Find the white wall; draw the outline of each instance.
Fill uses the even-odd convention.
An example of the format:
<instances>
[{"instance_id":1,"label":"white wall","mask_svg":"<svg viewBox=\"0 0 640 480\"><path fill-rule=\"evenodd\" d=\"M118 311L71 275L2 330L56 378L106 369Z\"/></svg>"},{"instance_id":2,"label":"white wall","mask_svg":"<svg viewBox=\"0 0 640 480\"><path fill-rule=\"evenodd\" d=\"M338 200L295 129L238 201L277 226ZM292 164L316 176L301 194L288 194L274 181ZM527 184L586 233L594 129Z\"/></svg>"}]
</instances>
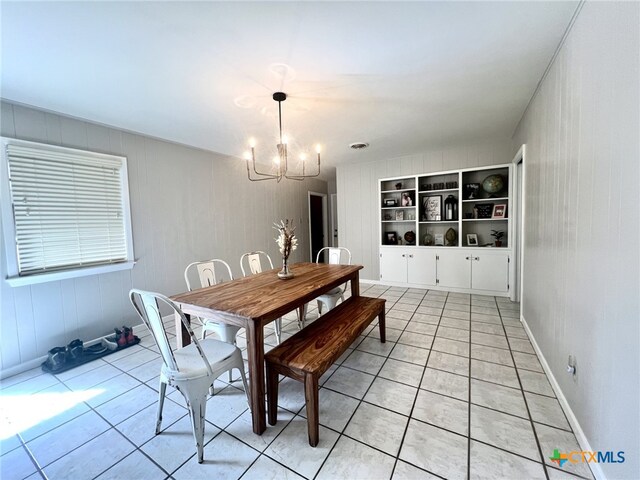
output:
<instances>
[{"instance_id":1,"label":"white wall","mask_svg":"<svg viewBox=\"0 0 640 480\"><path fill-rule=\"evenodd\" d=\"M523 314L593 449L626 451L625 464L601 464L608 479L640 478L639 371L639 265L639 162L639 111L640 3L586 2L550 70L516 132L514 146L527 143L526 188L526 219ZM564 371L569 353L577 358L577 374L574 379Z\"/></svg>"},{"instance_id":2,"label":"white wall","mask_svg":"<svg viewBox=\"0 0 640 480\"><path fill-rule=\"evenodd\" d=\"M0 134L6 136L128 156L128 161L135 258L139 261L133 270L14 288L0 279L0 370L6 370L44 355L52 347L66 344L74 338L91 339L110 333L114 327L138 323L126 294L132 286L172 294L184 291L183 269L191 261L216 257L228 260L235 275L240 276L239 257L243 252L259 249L268 251L277 266L281 261L274 240L273 222L283 218L293 218L298 222L299 248L292 256L293 261L307 260L309 256L307 191L327 192L327 182L316 180L251 183L247 180L244 162L220 155L24 107L1 102ZM6 261L2 244L0 277L6 278Z\"/></svg>"},{"instance_id":3,"label":"white wall","mask_svg":"<svg viewBox=\"0 0 640 480\"><path fill-rule=\"evenodd\" d=\"M349 248L353 256L353 263L365 265L360 275L362 279L379 280L379 242L378 207L380 202L378 196L378 179L383 178L481 166L509 163L515 153L507 139L448 148L435 149L420 154L374 162L343 165L337 167L338 218L340 246Z\"/></svg>"}]
</instances>

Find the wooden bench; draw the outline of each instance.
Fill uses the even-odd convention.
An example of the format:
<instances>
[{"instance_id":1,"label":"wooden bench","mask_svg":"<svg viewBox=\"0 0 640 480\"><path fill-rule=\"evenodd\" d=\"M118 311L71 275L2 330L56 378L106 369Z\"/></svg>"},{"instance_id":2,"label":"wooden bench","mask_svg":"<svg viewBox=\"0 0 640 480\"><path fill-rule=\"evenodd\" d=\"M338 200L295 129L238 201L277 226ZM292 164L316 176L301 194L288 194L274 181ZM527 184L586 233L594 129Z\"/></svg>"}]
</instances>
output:
<instances>
[{"instance_id":1,"label":"wooden bench","mask_svg":"<svg viewBox=\"0 0 640 480\"><path fill-rule=\"evenodd\" d=\"M309 440L309 444L314 448L319 442L319 420L318 383L319 379L365 329L375 317L379 317L380 341L385 343L385 300L358 296L349 299L323 315L316 321L277 346L265 355L267 382L267 398L268 420L270 425L275 425L277 420L278 378L279 374L304 382Z\"/></svg>"}]
</instances>

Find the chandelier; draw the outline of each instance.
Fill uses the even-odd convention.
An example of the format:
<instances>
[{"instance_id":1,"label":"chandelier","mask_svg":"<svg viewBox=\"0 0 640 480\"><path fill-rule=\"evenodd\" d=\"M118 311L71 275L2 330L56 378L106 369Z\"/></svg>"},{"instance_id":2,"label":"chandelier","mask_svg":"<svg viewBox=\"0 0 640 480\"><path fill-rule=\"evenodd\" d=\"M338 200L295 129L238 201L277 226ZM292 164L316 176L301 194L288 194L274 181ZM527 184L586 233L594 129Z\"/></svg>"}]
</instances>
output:
<instances>
[{"instance_id":1,"label":"chandelier","mask_svg":"<svg viewBox=\"0 0 640 480\"><path fill-rule=\"evenodd\" d=\"M301 173L293 173L288 170L288 154L287 137L283 135L282 128L282 121L281 106L282 102L286 100L287 96L284 92L275 92L272 99L278 103L279 133L279 142L277 145L277 154L273 159L273 168L272 173L261 172L256 168L255 145L255 139L249 139L250 152L245 152L244 156L246 163L248 179L251 181L274 180L279 182L284 178L295 180L303 180L306 178L317 177L320 173L320 145L316 146L317 162L317 171L314 173L306 173L307 156L303 153L299 155L302 166ZM252 169L250 168L250 160L252 163ZM252 178L252 170L255 178Z\"/></svg>"}]
</instances>

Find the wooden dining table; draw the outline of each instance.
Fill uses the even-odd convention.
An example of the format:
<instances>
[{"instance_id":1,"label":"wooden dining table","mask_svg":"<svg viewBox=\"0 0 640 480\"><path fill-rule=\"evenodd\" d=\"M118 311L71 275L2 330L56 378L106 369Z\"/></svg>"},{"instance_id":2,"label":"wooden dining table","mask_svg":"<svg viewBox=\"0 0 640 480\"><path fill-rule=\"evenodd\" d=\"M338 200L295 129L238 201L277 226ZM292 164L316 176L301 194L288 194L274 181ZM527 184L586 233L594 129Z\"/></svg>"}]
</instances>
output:
<instances>
[{"instance_id":1,"label":"wooden dining table","mask_svg":"<svg viewBox=\"0 0 640 480\"><path fill-rule=\"evenodd\" d=\"M305 304L312 301L322 294L350 281L352 297L359 296L359 270L364 267L360 265L334 265L318 263L297 263L291 265L290 269L294 275L293 279L282 280L277 277L278 269L268 270L261 273L185 293L172 296L171 299L178 304L189 320L191 315L203 318L215 318L218 322L245 327L249 368L249 380L253 431L257 434L262 434L266 428L265 409L264 348L264 326L292 311L297 310L299 315L303 314ZM178 348L188 345L191 339L179 316L176 314L176 331Z\"/></svg>"}]
</instances>

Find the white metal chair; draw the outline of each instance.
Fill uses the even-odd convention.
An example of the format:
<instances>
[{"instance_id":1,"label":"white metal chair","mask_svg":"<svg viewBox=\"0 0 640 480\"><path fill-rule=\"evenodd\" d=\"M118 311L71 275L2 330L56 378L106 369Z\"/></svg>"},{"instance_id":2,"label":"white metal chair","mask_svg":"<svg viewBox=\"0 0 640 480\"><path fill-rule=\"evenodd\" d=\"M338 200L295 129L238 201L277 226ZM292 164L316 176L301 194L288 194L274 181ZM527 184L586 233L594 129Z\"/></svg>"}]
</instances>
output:
<instances>
[{"instance_id":1,"label":"white metal chair","mask_svg":"<svg viewBox=\"0 0 640 480\"><path fill-rule=\"evenodd\" d=\"M212 259L205 261L193 262L186 267L184 273L184 278L189 292L193 290L189 277L193 275L194 269L197 273L201 288L218 284L227 280L233 280L233 275L230 266L224 261L220 259ZM230 325L215 321L215 317L210 319L199 319L202 325L202 339L206 338L207 331L212 331L216 333L222 341L236 345L236 336L241 327ZM216 265L223 270L222 275L216 275ZM231 370L229 371L229 382L233 382ZM225 273L227 277L225 280Z\"/></svg>"},{"instance_id":2,"label":"white metal chair","mask_svg":"<svg viewBox=\"0 0 640 480\"><path fill-rule=\"evenodd\" d=\"M212 259L205 261L193 262L186 267L184 273L185 282L189 291L193 290L189 276L196 276L192 273L196 270L201 288L207 287L221 283L227 280L233 280L233 275L230 266L224 261L220 259ZM236 344L236 336L241 327L230 325L215 321L215 317L211 319L201 319L203 327L202 334L202 339L205 339L207 331L213 331L219 336L221 340L229 343ZM216 273L216 266L223 270L223 275L217 275Z\"/></svg>"},{"instance_id":3,"label":"white metal chair","mask_svg":"<svg viewBox=\"0 0 640 480\"><path fill-rule=\"evenodd\" d=\"M324 247L317 253L316 263L320 263L320 259L323 251L328 251L328 264L343 264L350 265L352 257L350 251L344 247ZM348 282L340 287L337 287L322 295L317 298L318 314L322 314L322 305L327 306L327 311L335 307L339 299L343 301ZM343 262L343 255L346 256L346 263Z\"/></svg>"},{"instance_id":4,"label":"white metal chair","mask_svg":"<svg viewBox=\"0 0 640 480\"><path fill-rule=\"evenodd\" d=\"M261 257L263 257L267 260L270 267L272 270L274 267L271 258L265 251L255 251L243 254L240 259L240 265L243 276L246 276L260 273L263 271ZM275 322L275 333L278 344L281 342L281 337L282 319L278 318ZM249 274L245 269L245 262L248 266Z\"/></svg>"},{"instance_id":5,"label":"white metal chair","mask_svg":"<svg viewBox=\"0 0 640 480\"><path fill-rule=\"evenodd\" d=\"M203 448L207 394L215 379L225 372L235 368L240 370L244 388L249 405L248 387L241 352L235 345L212 339L205 339L198 341L184 314L175 303L163 295L132 288L129 295L132 304L155 339L163 360L160 377L158 410L155 435L161 432L162 412L167 385L171 385L181 392L187 403L192 422L199 463L203 463ZM172 351L162 319L160 305L167 307L179 315L191 338L191 342L187 347Z\"/></svg>"}]
</instances>

